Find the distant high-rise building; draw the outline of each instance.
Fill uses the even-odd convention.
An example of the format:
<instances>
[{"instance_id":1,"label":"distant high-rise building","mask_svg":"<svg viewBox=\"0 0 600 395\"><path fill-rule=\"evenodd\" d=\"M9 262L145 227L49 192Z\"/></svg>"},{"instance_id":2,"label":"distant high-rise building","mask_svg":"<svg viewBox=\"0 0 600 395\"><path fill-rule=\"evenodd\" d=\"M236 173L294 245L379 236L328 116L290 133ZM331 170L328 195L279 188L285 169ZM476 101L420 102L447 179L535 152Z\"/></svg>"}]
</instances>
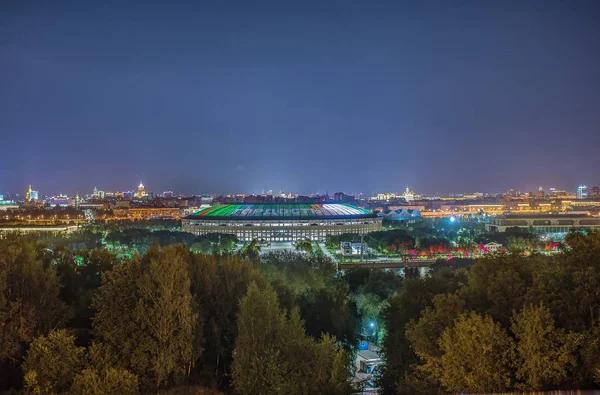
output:
<instances>
[{"instance_id":1,"label":"distant high-rise building","mask_svg":"<svg viewBox=\"0 0 600 395\"><path fill-rule=\"evenodd\" d=\"M3 201L4 199L4 197L1 193L0 195L0 201Z\"/></svg>"},{"instance_id":2,"label":"distant high-rise building","mask_svg":"<svg viewBox=\"0 0 600 395\"><path fill-rule=\"evenodd\" d=\"M577 199L584 199L588 197L588 187L585 185L580 185L577 189Z\"/></svg>"},{"instance_id":3,"label":"distant high-rise building","mask_svg":"<svg viewBox=\"0 0 600 395\"><path fill-rule=\"evenodd\" d=\"M37 200L39 199L39 195L38 191L33 191L31 185L29 185L25 196L25 200L28 202L32 201Z\"/></svg>"},{"instance_id":4,"label":"distant high-rise building","mask_svg":"<svg viewBox=\"0 0 600 395\"><path fill-rule=\"evenodd\" d=\"M146 193L145 188L142 182L141 181L138 187L137 191L135 195L138 198L142 198L146 196Z\"/></svg>"},{"instance_id":5,"label":"distant high-rise building","mask_svg":"<svg viewBox=\"0 0 600 395\"><path fill-rule=\"evenodd\" d=\"M92 192L92 197L97 198L98 196L98 191L97 187L94 187L93 194Z\"/></svg>"}]
</instances>

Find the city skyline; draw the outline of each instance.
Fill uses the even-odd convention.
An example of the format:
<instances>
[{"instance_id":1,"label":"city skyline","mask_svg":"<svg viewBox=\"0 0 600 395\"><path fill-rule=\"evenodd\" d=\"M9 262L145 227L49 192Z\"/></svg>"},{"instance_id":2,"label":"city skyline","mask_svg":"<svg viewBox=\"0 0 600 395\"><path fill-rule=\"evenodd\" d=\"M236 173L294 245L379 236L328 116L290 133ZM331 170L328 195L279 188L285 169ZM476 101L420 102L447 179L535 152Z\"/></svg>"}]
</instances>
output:
<instances>
[{"instance_id":1,"label":"city skyline","mask_svg":"<svg viewBox=\"0 0 600 395\"><path fill-rule=\"evenodd\" d=\"M600 90L600 53L597 46L599 9L598 2L508 1L486 4L467 1L456 7L433 1L416 4L386 1L376 4L351 1L342 3L261 1L252 5L240 1L186 5L181 2L157 5L128 2L97 7L86 1L68 5L8 1L0 17L0 95L2 147L0 158L0 191L23 191L30 182L40 191L77 191L94 184L124 190L134 180L148 180L155 190L171 189L185 193L241 191L252 193L275 187L288 191L388 191L409 185L416 190L435 192L526 190L545 184L569 189L581 184L598 185L600 133Z\"/></svg>"},{"instance_id":2,"label":"city skyline","mask_svg":"<svg viewBox=\"0 0 600 395\"><path fill-rule=\"evenodd\" d=\"M407 185L405 189L401 188L386 190L376 190L368 192L335 190L315 191L308 192L304 191L288 191L281 189L262 189L258 192L252 191L235 190L223 192L207 191L201 191L193 193L186 193L168 188L146 188L141 181L133 187L121 189L99 187L95 185L91 189L83 188L72 191L41 191L37 188L32 188L33 183L28 183L28 188L25 193L18 191L3 190L0 184L0 194L26 197L31 191L42 196L84 196L97 197L99 191L103 196L107 193L113 194L118 193L128 193L136 197L140 193L151 193L155 196L160 196L164 193L181 196L206 195L224 196L229 195L270 195L277 196L281 194L302 196L327 195L333 196L336 192L354 196L375 196L379 194L391 193L396 197L400 197L406 191L429 197L438 196L454 196L466 194L500 195L513 191L521 193L535 193L541 191L548 193L554 190L576 194L580 198L580 191L582 187L587 190L598 186L594 184L581 184L571 187L565 188L554 185L545 187L540 185L529 189L509 188L501 189L497 188L492 191L478 190L442 192L430 188L423 191L415 189Z\"/></svg>"}]
</instances>

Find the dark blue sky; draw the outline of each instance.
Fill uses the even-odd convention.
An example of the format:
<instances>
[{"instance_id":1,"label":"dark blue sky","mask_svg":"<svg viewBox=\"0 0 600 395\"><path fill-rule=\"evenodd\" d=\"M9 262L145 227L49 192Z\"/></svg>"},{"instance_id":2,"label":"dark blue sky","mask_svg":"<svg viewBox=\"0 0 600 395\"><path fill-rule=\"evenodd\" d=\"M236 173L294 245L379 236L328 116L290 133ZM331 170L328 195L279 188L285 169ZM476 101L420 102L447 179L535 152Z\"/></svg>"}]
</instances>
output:
<instances>
[{"instance_id":1,"label":"dark blue sky","mask_svg":"<svg viewBox=\"0 0 600 395\"><path fill-rule=\"evenodd\" d=\"M42 193L89 193L94 186L108 190L133 189L141 179L149 189L158 192L169 189L186 193L273 190L366 192L403 189L407 185L426 192L501 191L510 188L534 189L539 185L574 189L578 183L600 185L600 2L596 1L368 1L203 1L147 5L130 1L49 1L3 0L0 15L0 191L24 192L29 182Z\"/></svg>"}]
</instances>

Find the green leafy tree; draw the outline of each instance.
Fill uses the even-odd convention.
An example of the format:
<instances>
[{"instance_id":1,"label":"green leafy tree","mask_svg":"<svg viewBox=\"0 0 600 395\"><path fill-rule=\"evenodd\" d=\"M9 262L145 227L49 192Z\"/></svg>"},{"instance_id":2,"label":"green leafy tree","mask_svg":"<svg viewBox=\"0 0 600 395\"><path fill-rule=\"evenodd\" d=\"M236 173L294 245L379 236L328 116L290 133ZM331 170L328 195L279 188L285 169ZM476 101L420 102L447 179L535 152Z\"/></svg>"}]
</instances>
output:
<instances>
[{"instance_id":1,"label":"green leafy tree","mask_svg":"<svg viewBox=\"0 0 600 395\"><path fill-rule=\"evenodd\" d=\"M518 361L517 378L523 381L523 390L537 391L552 388L561 384L567 377L570 370L574 369L577 363L576 358L576 349L581 339L579 335L555 328L553 318L548 308L542 305L535 306L529 305L513 318L511 329L517 339L517 351Z\"/></svg>"},{"instance_id":2,"label":"green leafy tree","mask_svg":"<svg viewBox=\"0 0 600 395\"><path fill-rule=\"evenodd\" d=\"M190 264L191 290L195 306L202 312L197 323L194 339L195 360L202 377L208 377L210 384L228 390L234 345L237 334L237 315L241 298L245 295L251 283L255 283L261 288L266 286L267 282L251 262L242 259L238 256L220 256L196 254Z\"/></svg>"},{"instance_id":3,"label":"green leafy tree","mask_svg":"<svg viewBox=\"0 0 600 395\"><path fill-rule=\"evenodd\" d=\"M236 392L242 394L310 393L321 394L344 394L353 391L347 381L350 375L349 364L350 360L332 337L326 336L318 343L306 335L298 309L291 310L289 316L279 307L276 292L269 287L261 291L254 283L249 288L247 294L241 301L238 319L238 335L234 352L233 371L233 382Z\"/></svg>"},{"instance_id":4,"label":"green leafy tree","mask_svg":"<svg viewBox=\"0 0 600 395\"><path fill-rule=\"evenodd\" d=\"M424 364L419 366L422 371L435 376L440 374L440 360L442 353L439 342L442 334L447 328L452 327L455 319L463 312L464 306L464 302L457 294L438 294L433 299L433 308L428 307L421 312L421 316L418 321L411 321L407 327L406 331L406 335L413 349L420 359Z\"/></svg>"},{"instance_id":5,"label":"green leafy tree","mask_svg":"<svg viewBox=\"0 0 600 395\"><path fill-rule=\"evenodd\" d=\"M528 287L533 283L533 273L547 261L545 257L524 257L516 255L479 258L467 273L468 279L467 285L460 290L460 295L466 302L466 307L481 313L489 315L505 327L510 326L510 318L514 310L519 311L525 302Z\"/></svg>"},{"instance_id":6,"label":"green leafy tree","mask_svg":"<svg viewBox=\"0 0 600 395\"><path fill-rule=\"evenodd\" d=\"M142 382L142 387L157 387L175 378L189 376L192 364L194 328L197 322L197 317L193 310L189 269L190 254L188 249L182 246L160 249L153 247L140 259L135 259L128 263L104 274L102 284L94 298L94 306L97 311L94 321L94 327L99 347L114 365L127 369L138 375Z\"/></svg>"},{"instance_id":7,"label":"green leafy tree","mask_svg":"<svg viewBox=\"0 0 600 395\"><path fill-rule=\"evenodd\" d=\"M384 394L414 394L414 387L406 382L408 372L411 366L419 362L419 359L411 347L406 335L406 327L411 321L419 318L421 311L432 304L432 300L435 295L455 292L461 283L466 281L462 271L456 271L444 268L440 268L433 271L426 277L405 278L397 294L389 299L389 306L383 311L383 320L385 327L385 333L382 346L382 353L386 362L378 379L379 384Z\"/></svg>"},{"instance_id":8,"label":"green leafy tree","mask_svg":"<svg viewBox=\"0 0 600 395\"><path fill-rule=\"evenodd\" d=\"M139 393L138 382L137 376L124 369L118 368L110 368L99 374L95 369L85 369L75 377L70 393L74 395L134 395Z\"/></svg>"},{"instance_id":9,"label":"green leafy tree","mask_svg":"<svg viewBox=\"0 0 600 395\"><path fill-rule=\"evenodd\" d=\"M46 334L51 330L65 324L67 312L66 306L59 300L60 284L56 271L56 267L43 261L43 248L36 244L35 238L10 234L0 239L0 360L6 360L14 363L20 361L23 355L22 344L31 342L36 337Z\"/></svg>"},{"instance_id":10,"label":"green leafy tree","mask_svg":"<svg viewBox=\"0 0 600 395\"><path fill-rule=\"evenodd\" d=\"M313 247L311 241L308 239L302 239L297 241L296 242L295 247L296 251L303 251L308 253L312 253L313 251Z\"/></svg>"},{"instance_id":11,"label":"green leafy tree","mask_svg":"<svg viewBox=\"0 0 600 395\"><path fill-rule=\"evenodd\" d=\"M368 336L372 336L374 341L378 342L381 337L378 332L383 330L380 324L382 323L382 316L383 312L388 306L388 301L382 301L377 295L370 293L362 293L353 297L360 320L361 327L367 330Z\"/></svg>"},{"instance_id":12,"label":"green leafy tree","mask_svg":"<svg viewBox=\"0 0 600 395\"><path fill-rule=\"evenodd\" d=\"M510 367L513 362L514 344L503 329L488 316L482 316L474 312L460 316L455 322L453 326L445 329L440 339L440 347L442 354L440 361L440 375L438 379L442 386L448 391L457 393L466 392L475 393L504 392L511 388L512 383Z\"/></svg>"},{"instance_id":13,"label":"green leafy tree","mask_svg":"<svg viewBox=\"0 0 600 395\"><path fill-rule=\"evenodd\" d=\"M257 261L259 258L261 250L261 246L258 239L253 239L250 243L246 244L240 251L240 255L253 261Z\"/></svg>"},{"instance_id":14,"label":"green leafy tree","mask_svg":"<svg viewBox=\"0 0 600 395\"><path fill-rule=\"evenodd\" d=\"M28 392L46 394L62 392L67 391L70 387L76 374L80 372L83 367L85 362L84 353L84 348L75 346L75 338L69 335L66 330L51 331L48 336L41 336L37 338L32 342L22 367L25 374L25 387Z\"/></svg>"},{"instance_id":15,"label":"green leafy tree","mask_svg":"<svg viewBox=\"0 0 600 395\"><path fill-rule=\"evenodd\" d=\"M580 232L569 233L565 239L568 248L550 260L547 265L534 274L534 286L530 290L528 299L530 303L536 304L541 301L550 309L558 324L563 328L581 332L600 325L600 258L600 230L588 230L585 234Z\"/></svg>"},{"instance_id":16,"label":"green leafy tree","mask_svg":"<svg viewBox=\"0 0 600 395\"><path fill-rule=\"evenodd\" d=\"M234 387L239 394L270 394L283 392L281 388L286 372L281 359L281 352L278 348L280 338L283 334L286 324L286 316L280 309L275 291L268 288L261 292L254 282L249 286L247 295L241 301L238 319L238 334L235 344L233 367L232 371Z\"/></svg>"},{"instance_id":17,"label":"green leafy tree","mask_svg":"<svg viewBox=\"0 0 600 395\"><path fill-rule=\"evenodd\" d=\"M316 289L312 292L308 292L301 295L297 300L297 304L304 322L307 333L315 339L320 339L323 334L328 334L334 336L337 340L346 344L354 344L355 321L350 313L350 305L347 294L347 285L340 282L326 288ZM278 296L281 304L281 295Z\"/></svg>"}]
</instances>

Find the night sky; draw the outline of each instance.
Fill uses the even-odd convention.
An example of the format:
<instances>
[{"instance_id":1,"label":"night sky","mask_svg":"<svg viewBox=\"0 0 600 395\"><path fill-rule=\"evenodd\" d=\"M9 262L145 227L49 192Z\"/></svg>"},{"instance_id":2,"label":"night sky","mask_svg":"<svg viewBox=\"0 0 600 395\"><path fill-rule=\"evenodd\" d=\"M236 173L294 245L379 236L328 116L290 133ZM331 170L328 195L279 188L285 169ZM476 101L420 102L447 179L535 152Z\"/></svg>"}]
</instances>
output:
<instances>
[{"instance_id":1,"label":"night sky","mask_svg":"<svg viewBox=\"0 0 600 395\"><path fill-rule=\"evenodd\" d=\"M270 189L304 193L345 191L350 193L403 190L407 185L419 192L503 191L509 188L536 189L539 185L574 190L579 183L600 186L600 1L441 1L437 2L365 1L186 1L162 1L163 5L136 4L132 1L49 1L3 0L0 6L0 192L24 192L30 183L43 194L91 192L95 185L104 190L131 190L142 180L148 190L190 193L258 192Z\"/></svg>"}]
</instances>

